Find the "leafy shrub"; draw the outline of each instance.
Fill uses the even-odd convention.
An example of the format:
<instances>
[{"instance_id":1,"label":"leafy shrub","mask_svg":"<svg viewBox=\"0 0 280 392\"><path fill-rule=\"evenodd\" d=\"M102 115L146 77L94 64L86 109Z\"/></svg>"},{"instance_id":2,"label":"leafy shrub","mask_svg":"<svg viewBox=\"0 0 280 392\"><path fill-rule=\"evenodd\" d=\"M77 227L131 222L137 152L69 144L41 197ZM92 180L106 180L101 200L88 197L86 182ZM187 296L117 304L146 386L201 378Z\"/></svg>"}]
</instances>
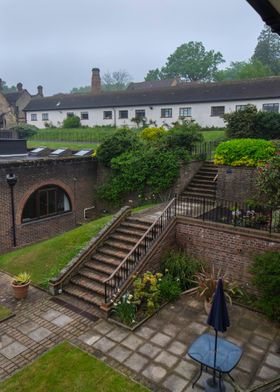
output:
<instances>
[{"instance_id":1,"label":"leafy shrub","mask_svg":"<svg viewBox=\"0 0 280 392\"><path fill-rule=\"evenodd\" d=\"M129 151L134 150L140 146L140 139L136 133L128 129L121 129L117 131L113 135L109 137L98 147L97 152L97 157L105 166L110 166L112 159L117 157L124 153Z\"/></svg>"},{"instance_id":2,"label":"leafy shrub","mask_svg":"<svg viewBox=\"0 0 280 392\"><path fill-rule=\"evenodd\" d=\"M77 128L81 127L80 117L76 116L69 116L63 120L63 128Z\"/></svg>"},{"instance_id":3,"label":"leafy shrub","mask_svg":"<svg viewBox=\"0 0 280 392\"><path fill-rule=\"evenodd\" d=\"M256 106L252 105L246 105L245 109L230 113L224 114L224 120L227 126L227 136L231 138L253 138L274 139L280 137L280 114L275 112L265 112L257 110Z\"/></svg>"},{"instance_id":4,"label":"leafy shrub","mask_svg":"<svg viewBox=\"0 0 280 392\"><path fill-rule=\"evenodd\" d=\"M179 172L179 158L176 152L172 151L168 151L151 147L148 147L126 152L111 160L111 165L114 171L114 173L108 183L101 187L99 191L99 195L106 200L111 202L115 202L120 199L123 195L129 192L136 191L140 193L144 192L146 186L150 186L152 193L159 193L170 187L178 176Z\"/></svg>"},{"instance_id":5,"label":"leafy shrub","mask_svg":"<svg viewBox=\"0 0 280 392\"><path fill-rule=\"evenodd\" d=\"M193 280L195 273L201 270L202 263L190 257L181 251L175 251L173 250L168 253L163 262L163 270L170 276L175 280L179 279L180 286L183 291L188 289L194 286Z\"/></svg>"},{"instance_id":6,"label":"leafy shrub","mask_svg":"<svg viewBox=\"0 0 280 392\"><path fill-rule=\"evenodd\" d=\"M13 130L17 132L19 138L22 139L32 138L32 136L36 135L38 131L38 129L36 126L23 123L22 123L15 126L14 125Z\"/></svg>"},{"instance_id":7,"label":"leafy shrub","mask_svg":"<svg viewBox=\"0 0 280 392\"><path fill-rule=\"evenodd\" d=\"M186 149L187 151L191 151L195 143L203 141L203 136L200 134L201 128L196 122L183 121L182 123L175 123L173 128L167 132L164 139L166 144L168 148L175 149Z\"/></svg>"},{"instance_id":8,"label":"leafy shrub","mask_svg":"<svg viewBox=\"0 0 280 392\"><path fill-rule=\"evenodd\" d=\"M136 315L136 305L132 302L131 301L133 296L127 293L128 294L123 295L121 298L114 306L113 312L114 312L123 324L129 325L133 324L134 321L135 323Z\"/></svg>"},{"instance_id":9,"label":"leafy shrub","mask_svg":"<svg viewBox=\"0 0 280 392\"><path fill-rule=\"evenodd\" d=\"M280 321L280 252L271 252L273 251L256 256L251 270L253 274L252 281L258 290L260 296L258 300L257 299L257 304L262 311L269 317L276 321Z\"/></svg>"},{"instance_id":10,"label":"leafy shrub","mask_svg":"<svg viewBox=\"0 0 280 392\"><path fill-rule=\"evenodd\" d=\"M144 140L149 141L156 141L160 139L168 132L161 127L152 127L150 128L146 128L140 133L140 137Z\"/></svg>"},{"instance_id":11,"label":"leafy shrub","mask_svg":"<svg viewBox=\"0 0 280 392\"><path fill-rule=\"evenodd\" d=\"M216 164L234 166L240 166L244 165L253 167L258 165L261 161L265 161L269 159L275 152L275 148L273 145L273 143L262 139L233 139L219 144L216 150L214 158L214 163Z\"/></svg>"},{"instance_id":12,"label":"leafy shrub","mask_svg":"<svg viewBox=\"0 0 280 392\"><path fill-rule=\"evenodd\" d=\"M134 291L133 296L133 302L139 306L142 306L146 314L148 315L152 314L155 310L159 308L160 304L160 282L162 277L161 273L152 274L151 272L147 272L141 277L136 277L133 284Z\"/></svg>"},{"instance_id":13,"label":"leafy shrub","mask_svg":"<svg viewBox=\"0 0 280 392\"><path fill-rule=\"evenodd\" d=\"M275 154L266 164L258 169L257 185L262 194L265 198L267 203L273 206L280 206L280 154Z\"/></svg>"},{"instance_id":14,"label":"leafy shrub","mask_svg":"<svg viewBox=\"0 0 280 392\"><path fill-rule=\"evenodd\" d=\"M181 291L181 289L179 279L175 279L170 275L168 274L164 276L160 282L160 297L165 301L174 301L180 295Z\"/></svg>"}]
</instances>

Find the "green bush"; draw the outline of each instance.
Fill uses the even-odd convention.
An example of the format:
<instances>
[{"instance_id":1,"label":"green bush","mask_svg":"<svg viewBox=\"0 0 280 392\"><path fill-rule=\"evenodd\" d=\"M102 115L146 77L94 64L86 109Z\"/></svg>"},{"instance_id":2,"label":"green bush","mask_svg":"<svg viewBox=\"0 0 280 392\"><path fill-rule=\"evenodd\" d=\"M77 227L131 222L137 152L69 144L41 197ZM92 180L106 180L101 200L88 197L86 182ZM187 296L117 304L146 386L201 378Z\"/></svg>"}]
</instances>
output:
<instances>
[{"instance_id":1,"label":"green bush","mask_svg":"<svg viewBox=\"0 0 280 392\"><path fill-rule=\"evenodd\" d=\"M134 150L139 147L141 143L139 138L137 134L133 131L128 129L118 129L113 135L108 137L97 149L97 159L101 162L106 166L110 166L112 159L117 157L124 153L129 151Z\"/></svg>"},{"instance_id":2,"label":"green bush","mask_svg":"<svg viewBox=\"0 0 280 392\"><path fill-rule=\"evenodd\" d=\"M258 187L265 199L268 204L274 206L280 206L280 154L275 154L270 160L266 162L266 164L258 169L257 184Z\"/></svg>"},{"instance_id":3,"label":"green bush","mask_svg":"<svg viewBox=\"0 0 280 392\"><path fill-rule=\"evenodd\" d=\"M170 187L178 176L180 159L176 151L167 151L160 148L147 147L126 152L111 160L111 165L114 171L112 176L106 184L100 188L99 193L100 197L110 202L116 202L122 198L126 193L136 191L143 194L147 185L151 188L149 192L159 194Z\"/></svg>"},{"instance_id":4,"label":"green bush","mask_svg":"<svg viewBox=\"0 0 280 392\"><path fill-rule=\"evenodd\" d=\"M181 288L180 284L179 279L175 280L171 275L167 274L161 279L160 284L160 297L165 301L173 301L178 298L181 292Z\"/></svg>"},{"instance_id":5,"label":"green bush","mask_svg":"<svg viewBox=\"0 0 280 392\"><path fill-rule=\"evenodd\" d=\"M181 251L175 251L173 250L168 253L163 261L163 271L170 276L175 280L179 279L180 286L182 291L189 289L194 286L194 282L193 282L195 274L202 269L202 263L190 257Z\"/></svg>"},{"instance_id":6,"label":"green bush","mask_svg":"<svg viewBox=\"0 0 280 392\"><path fill-rule=\"evenodd\" d=\"M274 320L280 321L280 252L271 252L273 251L256 256L251 270L253 274L252 282L258 290L259 294L259 299L257 300L257 304L262 311L269 317Z\"/></svg>"},{"instance_id":7,"label":"green bush","mask_svg":"<svg viewBox=\"0 0 280 392\"><path fill-rule=\"evenodd\" d=\"M13 126L13 130L17 132L18 137L21 139L27 139L37 134L38 130L38 129L36 126L23 123L21 123L14 127Z\"/></svg>"},{"instance_id":8,"label":"green bush","mask_svg":"<svg viewBox=\"0 0 280 392\"><path fill-rule=\"evenodd\" d=\"M219 144L216 150L214 158L214 163L219 165L240 166L252 166L250 167L258 166L261 161L265 161L269 159L273 156L275 152L275 148L272 142L267 141L262 139L233 139Z\"/></svg>"},{"instance_id":9,"label":"green bush","mask_svg":"<svg viewBox=\"0 0 280 392\"><path fill-rule=\"evenodd\" d=\"M137 309L135 304L131 301L132 297L132 295L126 294L121 297L121 298L115 305L114 303L113 313L115 313L122 323L123 323L130 326L131 325L136 321L136 313Z\"/></svg>"},{"instance_id":10,"label":"green bush","mask_svg":"<svg viewBox=\"0 0 280 392\"><path fill-rule=\"evenodd\" d=\"M69 116L65 119L63 121L63 128L77 128L81 127L80 117L76 116L72 115L74 116Z\"/></svg>"},{"instance_id":11,"label":"green bush","mask_svg":"<svg viewBox=\"0 0 280 392\"><path fill-rule=\"evenodd\" d=\"M201 132L201 127L197 123L193 122L184 121L181 123L175 123L173 128L167 132L164 138L167 148L174 149L178 149L178 148L190 151L192 150L195 143L201 142L203 141L203 137L200 132Z\"/></svg>"},{"instance_id":12,"label":"green bush","mask_svg":"<svg viewBox=\"0 0 280 392\"><path fill-rule=\"evenodd\" d=\"M224 114L224 120L227 126L227 136L230 138L261 138L269 140L272 139L280 138L280 114L275 112L265 112L257 110L256 106L252 105L246 105L245 109L230 113Z\"/></svg>"}]
</instances>

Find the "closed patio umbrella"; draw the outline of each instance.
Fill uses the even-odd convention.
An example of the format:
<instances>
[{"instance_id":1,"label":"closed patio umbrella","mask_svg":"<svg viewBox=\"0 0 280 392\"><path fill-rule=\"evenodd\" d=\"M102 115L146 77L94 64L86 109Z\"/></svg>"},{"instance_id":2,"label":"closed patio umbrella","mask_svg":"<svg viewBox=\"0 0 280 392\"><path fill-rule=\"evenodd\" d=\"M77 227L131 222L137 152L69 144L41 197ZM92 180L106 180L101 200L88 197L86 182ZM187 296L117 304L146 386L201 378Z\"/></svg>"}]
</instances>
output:
<instances>
[{"instance_id":1,"label":"closed patio umbrella","mask_svg":"<svg viewBox=\"0 0 280 392\"><path fill-rule=\"evenodd\" d=\"M225 332L230 325L227 308L226 301L223 288L223 284L222 279L219 279L217 285L212 305L207 321L208 325L212 326L215 331L215 335L214 358L214 364L213 385L215 388L216 384L216 371L215 373L216 366L217 348L218 336L218 332Z\"/></svg>"}]
</instances>

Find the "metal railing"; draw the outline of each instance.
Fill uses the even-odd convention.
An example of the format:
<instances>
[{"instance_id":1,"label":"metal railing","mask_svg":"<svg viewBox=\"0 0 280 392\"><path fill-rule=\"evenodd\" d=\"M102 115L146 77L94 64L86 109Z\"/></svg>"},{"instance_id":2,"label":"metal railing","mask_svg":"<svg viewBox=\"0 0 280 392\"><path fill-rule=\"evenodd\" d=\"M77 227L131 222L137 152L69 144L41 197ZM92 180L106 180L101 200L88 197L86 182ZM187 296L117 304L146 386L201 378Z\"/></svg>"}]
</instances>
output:
<instances>
[{"instance_id":1,"label":"metal railing","mask_svg":"<svg viewBox=\"0 0 280 392\"><path fill-rule=\"evenodd\" d=\"M164 230L167 225L170 221L176 214L176 198L173 198L166 207L159 217L150 227L144 234L141 238L117 268L105 282L105 301L106 303L117 295L119 289L139 264L140 259L147 253L147 251Z\"/></svg>"},{"instance_id":2,"label":"metal railing","mask_svg":"<svg viewBox=\"0 0 280 392\"><path fill-rule=\"evenodd\" d=\"M198 219L204 221L209 221L242 227L265 231L271 233L280 233L280 208L263 205L257 205L253 206L249 204L242 203L224 200L215 200L204 197L195 197L179 196L177 202L176 215L180 215Z\"/></svg>"},{"instance_id":3,"label":"metal railing","mask_svg":"<svg viewBox=\"0 0 280 392\"><path fill-rule=\"evenodd\" d=\"M212 141L204 142L195 144L191 149L190 153L192 157L199 159L213 160L214 156L216 148L223 140L221 140L217 139Z\"/></svg>"}]
</instances>

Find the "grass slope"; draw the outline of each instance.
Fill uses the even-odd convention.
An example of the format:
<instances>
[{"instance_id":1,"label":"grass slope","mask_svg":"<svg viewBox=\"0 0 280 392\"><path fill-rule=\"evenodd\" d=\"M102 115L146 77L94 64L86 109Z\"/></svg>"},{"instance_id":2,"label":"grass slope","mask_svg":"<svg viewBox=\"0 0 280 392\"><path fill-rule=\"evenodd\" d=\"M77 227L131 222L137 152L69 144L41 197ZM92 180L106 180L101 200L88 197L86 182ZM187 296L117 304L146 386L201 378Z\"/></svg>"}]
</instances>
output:
<instances>
[{"instance_id":1,"label":"grass slope","mask_svg":"<svg viewBox=\"0 0 280 392\"><path fill-rule=\"evenodd\" d=\"M205 142L212 141L222 138L226 137L226 132L223 130L211 130L209 131L205 131L201 132L204 138L204 140Z\"/></svg>"},{"instance_id":2,"label":"grass slope","mask_svg":"<svg viewBox=\"0 0 280 392\"><path fill-rule=\"evenodd\" d=\"M38 139L48 141L70 141L77 142L81 141L81 142L85 141L92 142L99 142L103 141L106 137L111 135L116 132L116 128L108 126L108 127L104 126L105 127L84 128L64 129L65 128L47 129L42 129L38 130L38 132L35 136L30 139L32 140L36 140Z\"/></svg>"},{"instance_id":3,"label":"grass slope","mask_svg":"<svg viewBox=\"0 0 280 392\"><path fill-rule=\"evenodd\" d=\"M7 380L0 384L0 390L3 392L28 392L32 391L41 392L93 392L91 391L100 392L148 392L148 390L140 385L134 382L127 377L117 372L102 362L68 343L64 343L57 346L42 356L34 362Z\"/></svg>"},{"instance_id":4,"label":"grass slope","mask_svg":"<svg viewBox=\"0 0 280 392\"><path fill-rule=\"evenodd\" d=\"M15 275L21 272L25 271L31 274L32 282L45 288L48 286L49 279L57 275L62 268L69 263L72 258L87 244L89 240L97 234L112 217L111 215L108 215L69 231L50 239L18 249L12 252L0 256L0 269ZM132 212L137 212L150 207L154 206L154 204L149 204L136 208Z\"/></svg>"}]
</instances>

